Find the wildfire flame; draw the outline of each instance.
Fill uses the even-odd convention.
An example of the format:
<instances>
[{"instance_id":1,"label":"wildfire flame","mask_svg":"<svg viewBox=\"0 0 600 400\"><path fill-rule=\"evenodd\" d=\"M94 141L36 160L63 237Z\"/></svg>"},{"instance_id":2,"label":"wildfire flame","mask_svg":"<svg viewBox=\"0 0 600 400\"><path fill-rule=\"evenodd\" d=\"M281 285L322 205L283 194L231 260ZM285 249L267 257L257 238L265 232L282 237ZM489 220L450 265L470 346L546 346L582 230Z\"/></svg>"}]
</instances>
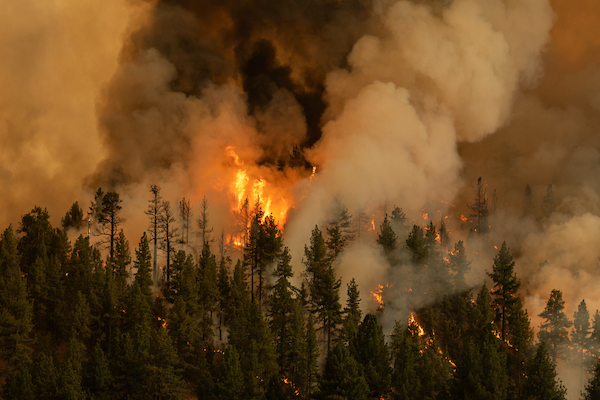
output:
<instances>
[{"instance_id":1,"label":"wildfire flame","mask_svg":"<svg viewBox=\"0 0 600 400\"><path fill-rule=\"evenodd\" d=\"M378 308L382 308L383 306L382 291L383 293L383 285L377 285L377 289L374 291L369 292L374 296L375 299L379 304Z\"/></svg>"},{"instance_id":2,"label":"wildfire flame","mask_svg":"<svg viewBox=\"0 0 600 400\"><path fill-rule=\"evenodd\" d=\"M231 158L237 168L229 188L233 198L232 210L239 213L248 199L250 206L256 203L260 203L263 211L263 221L267 216L271 214L277 219L279 224L283 225L287 216L290 202L284 196L291 196L284 185L280 182L278 188L277 183L269 182L267 180L258 169L247 167L235 151L235 146L226 146L225 151L227 157ZM285 185L290 185L289 180L282 179ZM313 177L316 171L316 167L313 167ZM235 238L231 241L237 246Z\"/></svg>"},{"instance_id":3,"label":"wildfire flame","mask_svg":"<svg viewBox=\"0 0 600 400\"><path fill-rule=\"evenodd\" d=\"M415 318L413 313L411 312L408 319L408 326L413 325L417 327L418 336L420 337L424 335L425 334L424 330L417 322Z\"/></svg>"}]
</instances>

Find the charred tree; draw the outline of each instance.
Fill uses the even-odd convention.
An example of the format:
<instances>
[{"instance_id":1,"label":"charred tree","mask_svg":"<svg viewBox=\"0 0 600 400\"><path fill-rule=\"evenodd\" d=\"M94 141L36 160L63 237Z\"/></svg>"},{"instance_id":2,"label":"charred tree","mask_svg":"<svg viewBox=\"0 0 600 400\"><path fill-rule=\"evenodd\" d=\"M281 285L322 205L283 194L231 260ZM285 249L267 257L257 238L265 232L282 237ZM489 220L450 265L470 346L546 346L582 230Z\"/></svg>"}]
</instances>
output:
<instances>
[{"instance_id":1,"label":"charred tree","mask_svg":"<svg viewBox=\"0 0 600 400\"><path fill-rule=\"evenodd\" d=\"M481 177L479 177L476 188L475 187L474 192L475 196L472 204L467 204L472 213L470 217L475 219L476 223L474 230L475 233L480 234L484 234L488 232L489 228L488 221L489 211L487 201L486 186L483 182Z\"/></svg>"},{"instance_id":2,"label":"charred tree","mask_svg":"<svg viewBox=\"0 0 600 400\"><path fill-rule=\"evenodd\" d=\"M150 189L151 195L152 195L147 209L144 213L149 216L150 224L148 228L149 238L153 245L153 280L156 284L158 278L157 257L159 234L159 222L162 209L162 198L160 194L160 187L156 185L152 185Z\"/></svg>"}]
</instances>

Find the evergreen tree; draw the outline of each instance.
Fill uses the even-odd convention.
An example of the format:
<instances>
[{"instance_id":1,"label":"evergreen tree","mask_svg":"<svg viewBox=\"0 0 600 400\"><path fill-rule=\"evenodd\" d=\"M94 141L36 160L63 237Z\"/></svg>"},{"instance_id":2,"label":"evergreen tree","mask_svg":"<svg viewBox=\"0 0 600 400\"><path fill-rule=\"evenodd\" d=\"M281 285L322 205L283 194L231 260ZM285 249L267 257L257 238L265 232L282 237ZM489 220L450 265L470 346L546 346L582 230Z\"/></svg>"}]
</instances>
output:
<instances>
[{"instance_id":1,"label":"evergreen tree","mask_svg":"<svg viewBox=\"0 0 600 400\"><path fill-rule=\"evenodd\" d=\"M181 237L180 242L182 246L181 250L188 252L189 240L189 222L192 215L190 201L183 198L179 203L178 212L179 210L179 216L182 222L181 231Z\"/></svg>"},{"instance_id":2,"label":"evergreen tree","mask_svg":"<svg viewBox=\"0 0 600 400\"><path fill-rule=\"evenodd\" d=\"M472 210L471 218L476 218L476 224L474 230L477 234L483 234L487 233L489 229L488 222L489 211L487 203L486 185L483 182L481 177L479 177L476 188L474 190L474 197L473 204L467 206Z\"/></svg>"},{"instance_id":3,"label":"evergreen tree","mask_svg":"<svg viewBox=\"0 0 600 400\"><path fill-rule=\"evenodd\" d=\"M450 269L452 273L452 281L455 292L462 292L466 290L467 286L465 276L470 270L470 266L471 262L467 259L466 252L463 241L458 241L454 247L454 251L449 254L450 265Z\"/></svg>"},{"instance_id":4,"label":"evergreen tree","mask_svg":"<svg viewBox=\"0 0 600 400\"><path fill-rule=\"evenodd\" d=\"M361 317L360 300L360 293L353 277L347 287L347 298L346 305L343 312L342 329L340 333L340 339L346 342L348 342L354 338L358 331L362 316Z\"/></svg>"},{"instance_id":5,"label":"evergreen tree","mask_svg":"<svg viewBox=\"0 0 600 400\"><path fill-rule=\"evenodd\" d=\"M330 220L326 229L328 238L326 242L326 246L328 250L328 254L332 261L335 260L348 244L348 243L354 239L354 234L351 230L351 223L352 215L349 214L347 207L344 206L342 200L336 197L334 200L333 218Z\"/></svg>"},{"instance_id":6,"label":"evergreen tree","mask_svg":"<svg viewBox=\"0 0 600 400\"><path fill-rule=\"evenodd\" d=\"M318 398L325 400L340 400L344 399L365 400L369 397L369 387L362 373L360 364L354 358L345 344L339 342L328 356L326 362L320 382L320 388Z\"/></svg>"},{"instance_id":7,"label":"evergreen tree","mask_svg":"<svg viewBox=\"0 0 600 400\"><path fill-rule=\"evenodd\" d=\"M201 317L201 330L203 339L208 340L212 339L213 333L213 321L212 314L216 309L219 295L219 291L217 279L217 270L216 259L210 250L209 244L205 243L199 262L199 266L197 280L199 283L199 300L203 313Z\"/></svg>"},{"instance_id":8,"label":"evergreen tree","mask_svg":"<svg viewBox=\"0 0 600 400\"><path fill-rule=\"evenodd\" d=\"M119 298L122 299L125 295L128 283L130 265L132 260L128 242L122 230L120 232L116 240L114 260L112 262L116 287Z\"/></svg>"},{"instance_id":9,"label":"evergreen tree","mask_svg":"<svg viewBox=\"0 0 600 400\"><path fill-rule=\"evenodd\" d=\"M122 201L118 193L114 192L106 192L101 199L101 206L97 204L95 210L97 218L96 234L101 237L100 243L104 245L108 245L109 253L109 258L112 262L114 258L115 250L115 240L119 230L119 226L126 221L120 214L122 207L121 205Z\"/></svg>"},{"instance_id":10,"label":"evergreen tree","mask_svg":"<svg viewBox=\"0 0 600 400\"><path fill-rule=\"evenodd\" d=\"M557 376L553 362L550 359L544 343L542 342L538 347L535 356L527 363L526 370L527 379L524 386L524 398L534 400L564 400L566 395L566 390L562 385L560 381L557 381Z\"/></svg>"},{"instance_id":11,"label":"evergreen tree","mask_svg":"<svg viewBox=\"0 0 600 400\"><path fill-rule=\"evenodd\" d=\"M392 227L391 221L388 218L387 213L380 227L380 232L378 235L377 243L382 246L384 252L391 264L395 263L392 254L396 250L397 244L397 236Z\"/></svg>"},{"instance_id":12,"label":"evergreen tree","mask_svg":"<svg viewBox=\"0 0 600 400\"><path fill-rule=\"evenodd\" d=\"M19 364L29 360L30 349L27 345L30 340L30 334L33 328L32 321L32 304L28 297L26 281L19 265L19 255L17 249L17 241L10 225L4 232L0 240L0 350L1 357L11 365Z\"/></svg>"},{"instance_id":13,"label":"evergreen tree","mask_svg":"<svg viewBox=\"0 0 600 400\"><path fill-rule=\"evenodd\" d=\"M243 380L243 374L238 353L234 345L229 345L224 352L224 355L221 361L217 366L216 380L215 385L215 398L218 400L236 400L241 399L244 391Z\"/></svg>"},{"instance_id":14,"label":"evergreen tree","mask_svg":"<svg viewBox=\"0 0 600 400\"><path fill-rule=\"evenodd\" d=\"M213 241L210 236L213 231L213 228L209 226L209 221L208 200L204 196L202 202L200 206L200 213L196 221L198 230L197 234L202 240L202 248L204 248L205 244L209 244Z\"/></svg>"},{"instance_id":15,"label":"evergreen tree","mask_svg":"<svg viewBox=\"0 0 600 400\"><path fill-rule=\"evenodd\" d=\"M31 371L32 384L35 389L35 398L40 399L57 399L58 393L58 372L54 362L53 358L43 353L37 355L35 360L30 369Z\"/></svg>"},{"instance_id":16,"label":"evergreen tree","mask_svg":"<svg viewBox=\"0 0 600 400\"><path fill-rule=\"evenodd\" d=\"M367 314L361 324L356 335L352 341L350 346L351 354L362 367L366 381L368 385L371 398L379 398L388 392L391 382L390 354L386 345L382 327L377 320L376 316L372 314Z\"/></svg>"},{"instance_id":17,"label":"evergreen tree","mask_svg":"<svg viewBox=\"0 0 600 400\"><path fill-rule=\"evenodd\" d=\"M565 348L569 341L568 332L568 328L572 326L572 322L570 322L564 312L564 302L561 291L554 289L552 291L544 311L538 315L546 320L541 324L538 336L541 341L546 343L549 348L549 353L553 363L556 363L557 360L564 357Z\"/></svg>"},{"instance_id":18,"label":"evergreen tree","mask_svg":"<svg viewBox=\"0 0 600 400\"><path fill-rule=\"evenodd\" d=\"M82 384L88 395L91 399L100 400L108 400L113 398L112 387L113 380L109 363L99 344L96 344L92 350L89 358L84 365L82 375Z\"/></svg>"},{"instance_id":19,"label":"evergreen tree","mask_svg":"<svg viewBox=\"0 0 600 400\"><path fill-rule=\"evenodd\" d=\"M133 284L139 286L142 293L146 298L150 306L153 302L152 287L153 282L151 273L152 267L151 262L152 262L147 234L144 231L137 249L135 250L136 258L133 263L136 270Z\"/></svg>"},{"instance_id":20,"label":"evergreen tree","mask_svg":"<svg viewBox=\"0 0 600 400\"><path fill-rule=\"evenodd\" d=\"M159 221L162 210L163 203L162 198L160 195L160 187L156 185L151 185L150 191L152 195L147 209L144 213L149 216L150 222L148 230L150 240L153 242L153 252L154 254L152 258L153 262L153 281L158 282L157 254L159 238Z\"/></svg>"},{"instance_id":21,"label":"evergreen tree","mask_svg":"<svg viewBox=\"0 0 600 400\"><path fill-rule=\"evenodd\" d=\"M175 225L176 220L169 201L163 201L161 207L161 211L158 216L159 248L165 253L166 259L166 265L165 269L166 273L166 279L167 287L170 283L171 275L171 257L175 250L174 245L175 239L178 234L178 229Z\"/></svg>"},{"instance_id":22,"label":"evergreen tree","mask_svg":"<svg viewBox=\"0 0 600 400\"><path fill-rule=\"evenodd\" d=\"M228 308L231 294L230 282L227 270L226 262L224 258L222 258L220 263L218 272L217 277L218 297L218 301L219 333L219 340L222 340L222 329L224 324L229 322L226 320L228 314L227 309Z\"/></svg>"},{"instance_id":23,"label":"evergreen tree","mask_svg":"<svg viewBox=\"0 0 600 400\"><path fill-rule=\"evenodd\" d=\"M4 396L3 398L11 400L35 400L35 388L33 385L31 375L25 363L22 363L9 369L5 383L3 388Z\"/></svg>"},{"instance_id":24,"label":"evergreen tree","mask_svg":"<svg viewBox=\"0 0 600 400\"><path fill-rule=\"evenodd\" d=\"M185 398L185 391L184 382L179 372L176 367L179 363L178 356L173 346L170 338L164 329L160 329L157 335L152 336L149 352L148 366L149 368L149 382L151 383L148 387L144 388L145 398L152 397L157 399L176 400Z\"/></svg>"},{"instance_id":25,"label":"evergreen tree","mask_svg":"<svg viewBox=\"0 0 600 400\"><path fill-rule=\"evenodd\" d=\"M595 357L600 358L600 354L598 354L600 350L600 313L597 309L592 318L591 327L591 331L589 339L589 345L591 350Z\"/></svg>"},{"instance_id":26,"label":"evergreen tree","mask_svg":"<svg viewBox=\"0 0 600 400\"><path fill-rule=\"evenodd\" d=\"M292 353L297 354L297 349L293 348L298 344L298 336L303 333L297 330L298 326L293 323L298 319L294 314L301 314L301 310L293 296L294 289L289 280L293 275L291 264L291 257L289 254L289 249L285 247L273 275L277 280L271 291L268 299L269 307L269 325L275 337L275 343L280 375L289 376L293 367L290 361Z\"/></svg>"},{"instance_id":27,"label":"evergreen tree","mask_svg":"<svg viewBox=\"0 0 600 400\"><path fill-rule=\"evenodd\" d=\"M413 225L412 231L410 232L406 241L406 245L410 255L410 260L415 267L422 268L426 262L428 255L428 247L424 235L423 229L417 225Z\"/></svg>"},{"instance_id":28,"label":"evergreen tree","mask_svg":"<svg viewBox=\"0 0 600 400\"><path fill-rule=\"evenodd\" d=\"M518 297L517 292L520 287L520 281L514 272L514 264L513 257L506 245L503 241L502 247L494 259L493 272L487 274L494 281L494 286L492 290L493 299L493 304L496 311L496 316L495 320L499 323L500 329L500 336L502 340L507 341L510 331L512 319L515 315L517 301Z\"/></svg>"},{"instance_id":29,"label":"evergreen tree","mask_svg":"<svg viewBox=\"0 0 600 400\"><path fill-rule=\"evenodd\" d=\"M313 395L314 387L318 380L319 376L318 362L319 356L319 347L313 320L312 314L309 314L305 326L305 350L303 353L304 356L299 360L296 381L295 381L302 398L310 399Z\"/></svg>"},{"instance_id":30,"label":"evergreen tree","mask_svg":"<svg viewBox=\"0 0 600 400\"><path fill-rule=\"evenodd\" d=\"M600 359L598 359L594 367L592 377L587 384L583 393L583 400L595 400L600 398Z\"/></svg>"},{"instance_id":31,"label":"evergreen tree","mask_svg":"<svg viewBox=\"0 0 600 400\"><path fill-rule=\"evenodd\" d=\"M584 354L588 348L590 333L590 326L589 313L584 299L582 300L573 316L573 328L571 332L571 340L575 347L575 351L577 352L577 363L579 368L580 378L580 384L579 391L583 391L584 379L584 369L586 362Z\"/></svg>"},{"instance_id":32,"label":"evergreen tree","mask_svg":"<svg viewBox=\"0 0 600 400\"><path fill-rule=\"evenodd\" d=\"M73 227L76 231L82 229L86 221L84 218L84 212L76 201L65 215L61 221L61 224L64 230L68 230L66 229Z\"/></svg>"}]
</instances>

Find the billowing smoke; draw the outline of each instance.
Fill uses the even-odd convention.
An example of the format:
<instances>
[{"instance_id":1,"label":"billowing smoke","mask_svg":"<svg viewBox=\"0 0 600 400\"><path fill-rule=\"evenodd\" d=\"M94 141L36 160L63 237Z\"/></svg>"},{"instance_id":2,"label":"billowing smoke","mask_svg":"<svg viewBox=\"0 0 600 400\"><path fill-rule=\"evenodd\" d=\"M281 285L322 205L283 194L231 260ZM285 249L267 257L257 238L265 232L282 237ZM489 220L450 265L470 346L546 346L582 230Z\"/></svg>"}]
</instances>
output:
<instances>
[{"instance_id":1,"label":"billowing smoke","mask_svg":"<svg viewBox=\"0 0 600 400\"><path fill-rule=\"evenodd\" d=\"M75 199L85 207L97 187L119 190L125 201L126 233L133 243L146 227L145 209L150 184L160 184L165 198L174 202L186 196L195 206L206 195L217 232L233 225L231 188L239 171L244 171L249 182L261 181L277 201L272 210L290 209L285 226L285 243L292 248L294 266L300 270L303 250L315 225L324 226L331 218L332 205L341 198L351 214L378 229L384 214L397 205L406 212L409 224L424 222L420 214L428 213L435 223L447 215L452 242L468 238L469 226L461 223L478 177L484 178L493 213L488 241L466 243L474 265L468 282L477 286L485 279L497 247L505 240L515 255L516 269L523 282L522 293L534 326L552 288L563 290L569 317L584 297L592 313L600 304L598 293L589 282L597 280L600 233L600 141L597 132L600 127L600 41L598 33L600 6L595 1L539 0L432 0L197 1L175 0L40 3L0 1L5 11L0 16L1 137L0 182L5 191L0 200L0 222L13 224L35 205L47 206L55 224ZM353 276L360 284L365 308L376 306L367 293L388 278L388 266L370 231L339 260L338 271L346 283ZM550 183L555 193L555 211L547 217L542 214L542 202ZM526 208L525 187L530 185L532 207Z\"/></svg>"}]
</instances>

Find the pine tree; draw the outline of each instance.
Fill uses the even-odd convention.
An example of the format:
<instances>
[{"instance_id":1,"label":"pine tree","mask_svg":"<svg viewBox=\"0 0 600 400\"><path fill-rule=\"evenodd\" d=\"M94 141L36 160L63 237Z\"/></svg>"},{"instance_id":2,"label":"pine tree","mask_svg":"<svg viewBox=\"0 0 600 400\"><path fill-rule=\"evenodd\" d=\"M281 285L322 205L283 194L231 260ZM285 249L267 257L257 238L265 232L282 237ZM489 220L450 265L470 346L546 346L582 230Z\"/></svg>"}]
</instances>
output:
<instances>
[{"instance_id":1,"label":"pine tree","mask_svg":"<svg viewBox=\"0 0 600 400\"><path fill-rule=\"evenodd\" d=\"M351 354L362 367L367 384L368 384L371 398L379 398L386 394L389 389L391 381L390 354L386 345L382 327L379 323L376 316L372 314L367 314L359 327L357 334L351 342L350 349Z\"/></svg>"},{"instance_id":2,"label":"pine tree","mask_svg":"<svg viewBox=\"0 0 600 400\"><path fill-rule=\"evenodd\" d=\"M129 243L121 230L116 240L114 260L111 262L113 269L115 282L119 298L122 299L125 295L127 289L129 274L129 270L132 259L129 247Z\"/></svg>"},{"instance_id":3,"label":"pine tree","mask_svg":"<svg viewBox=\"0 0 600 400\"><path fill-rule=\"evenodd\" d=\"M73 228L76 230L82 229L86 221L84 218L84 214L82 210L77 201L76 201L65 215L61 221L61 223L63 230L67 230L69 228Z\"/></svg>"},{"instance_id":4,"label":"pine tree","mask_svg":"<svg viewBox=\"0 0 600 400\"><path fill-rule=\"evenodd\" d=\"M160 194L160 187L156 185L151 185L150 191L152 195L147 209L144 213L149 216L150 222L148 230L150 240L153 242L153 252L154 254L152 258L153 262L153 282L158 282L157 254L159 237L159 219L162 212L162 207L163 203Z\"/></svg>"},{"instance_id":5,"label":"pine tree","mask_svg":"<svg viewBox=\"0 0 600 400\"><path fill-rule=\"evenodd\" d=\"M452 281L455 292L464 292L467 288L465 276L470 270L470 266L471 262L467 259L466 251L464 247L463 241L458 241L454 247L454 251L449 254L450 265L450 269L452 273Z\"/></svg>"},{"instance_id":6,"label":"pine tree","mask_svg":"<svg viewBox=\"0 0 600 400\"><path fill-rule=\"evenodd\" d=\"M122 207L121 205L122 201L118 193L114 192L106 192L101 199L101 205L96 204L96 209L95 209L97 220L96 234L104 238L100 240L100 244L107 245L109 250L109 258L112 262L114 258L115 250L115 240L119 230L119 226L126 221L120 214Z\"/></svg>"},{"instance_id":7,"label":"pine tree","mask_svg":"<svg viewBox=\"0 0 600 400\"><path fill-rule=\"evenodd\" d=\"M415 267L422 268L426 262L428 255L427 251L428 249L424 235L423 229L417 225L413 225L412 231L410 232L406 241L406 245L410 255L410 260Z\"/></svg>"},{"instance_id":8,"label":"pine tree","mask_svg":"<svg viewBox=\"0 0 600 400\"><path fill-rule=\"evenodd\" d=\"M326 362L320 382L320 388L318 398L326 400L341 399L366 400L369 396L369 387L362 373L360 365L351 354L347 346L340 341L328 356Z\"/></svg>"},{"instance_id":9,"label":"pine tree","mask_svg":"<svg viewBox=\"0 0 600 400\"><path fill-rule=\"evenodd\" d=\"M561 291L554 289L551 293L545 310L538 315L546 320L541 324L538 336L541 341L546 343L549 348L549 353L553 363L556 363L557 360L563 358L566 345L569 341L568 332L568 328L572 326L572 322L570 322L564 312L564 302Z\"/></svg>"},{"instance_id":10,"label":"pine tree","mask_svg":"<svg viewBox=\"0 0 600 400\"><path fill-rule=\"evenodd\" d=\"M25 363L22 363L8 370L6 381L3 388L4 393L2 398L20 400L35 400L35 388L33 385L31 375Z\"/></svg>"},{"instance_id":11,"label":"pine tree","mask_svg":"<svg viewBox=\"0 0 600 400\"><path fill-rule=\"evenodd\" d=\"M342 329L340 333L340 339L348 343L351 340L356 336L362 319L360 305L360 293L353 277L347 287L347 300L343 312Z\"/></svg>"},{"instance_id":12,"label":"pine tree","mask_svg":"<svg viewBox=\"0 0 600 400\"><path fill-rule=\"evenodd\" d=\"M84 388L91 398L97 400L108 400L113 398L112 387L113 379L109 363L102 350L99 344L96 344L92 350L89 358L84 365L82 375L82 383Z\"/></svg>"},{"instance_id":13,"label":"pine tree","mask_svg":"<svg viewBox=\"0 0 600 400\"><path fill-rule=\"evenodd\" d=\"M326 244L329 256L333 262L341 253L348 244L348 243L354 239L354 234L351 230L351 223L352 215L349 214L347 207L344 206L342 200L336 197L334 200L333 218L330 220L326 229L328 238Z\"/></svg>"},{"instance_id":14,"label":"pine tree","mask_svg":"<svg viewBox=\"0 0 600 400\"><path fill-rule=\"evenodd\" d=\"M216 309L219 295L219 291L217 279L217 268L215 255L211 254L209 244L205 243L199 262L197 280L199 283L199 301L203 311L201 319L201 326L202 336L204 340L208 340L212 339L212 333L213 323L212 314Z\"/></svg>"},{"instance_id":15,"label":"pine tree","mask_svg":"<svg viewBox=\"0 0 600 400\"><path fill-rule=\"evenodd\" d=\"M580 384L579 391L583 391L584 379L584 370L586 362L584 354L588 347L590 336L590 326L589 313L584 299L582 300L573 316L573 328L571 332L571 340L575 347L576 352L578 353L577 358L577 363L579 367L580 377Z\"/></svg>"},{"instance_id":16,"label":"pine tree","mask_svg":"<svg viewBox=\"0 0 600 400\"><path fill-rule=\"evenodd\" d=\"M35 398L40 399L53 399L57 398L58 392L58 371L54 363L53 358L43 353L39 353L36 357L33 364L30 369L33 387L35 388Z\"/></svg>"},{"instance_id":17,"label":"pine tree","mask_svg":"<svg viewBox=\"0 0 600 400\"><path fill-rule=\"evenodd\" d=\"M183 198L179 203L178 212L179 210L179 216L182 222L181 231L181 237L180 242L182 246L181 250L188 252L189 240L189 222L192 215L190 201Z\"/></svg>"},{"instance_id":18,"label":"pine tree","mask_svg":"<svg viewBox=\"0 0 600 400\"><path fill-rule=\"evenodd\" d=\"M152 287L153 282L151 272L152 270L150 249L148 239L146 233L144 232L140 240L138 247L135 251L136 257L134 261L134 267L136 270L134 277L134 285L138 285L141 291L146 298L150 306L153 302Z\"/></svg>"},{"instance_id":19,"label":"pine tree","mask_svg":"<svg viewBox=\"0 0 600 400\"><path fill-rule=\"evenodd\" d=\"M178 234L178 229L175 225L176 220L169 201L163 201L161 207L161 211L158 216L159 248L165 253L166 259L166 264L165 268L166 274L166 281L168 287L171 277L171 257L175 250L174 246L175 240Z\"/></svg>"},{"instance_id":20,"label":"pine tree","mask_svg":"<svg viewBox=\"0 0 600 400\"><path fill-rule=\"evenodd\" d=\"M26 279L21 271L19 264L19 255L17 249L17 241L10 225L4 232L0 240L0 351L1 357L11 365L19 364L29 360L30 349L27 345L30 340L30 334L33 328L32 321L32 304L28 297Z\"/></svg>"},{"instance_id":21,"label":"pine tree","mask_svg":"<svg viewBox=\"0 0 600 400\"><path fill-rule=\"evenodd\" d=\"M472 212L471 217L476 219L476 223L474 231L478 234L483 234L487 233L489 229L488 222L489 211L487 203L486 185L483 182L481 177L479 177L476 188L474 190L475 195L473 203L474 204L468 205Z\"/></svg>"},{"instance_id":22,"label":"pine tree","mask_svg":"<svg viewBox=\"0 0 600 400\"><path fill-rule=\"evenodd\" d=\"M302 333L294 330L297 326L292 325L296 319L294 313L301 313L301 309L297 306L297 302L293 297L294 289L289 280L293 275L291 264L291 257L289 254L289 250L286 246L272 275L278 280L272 288L268 299L269 309L268 314L270 318L269 325L275 337L275 343L280 374L284 376L289 376L292 369L290 362L290 354L297 351L294 347L297 343L297 336Z\"/></svg>"},{"instance_id":23,"label":"pine tree","mask_svg":"<svg viewBox=\"0 0 600 400\"><path fill-rule=\"evenodd\" d=\"M388 218L387 213L380 227L380 232L378 235L377 243L382 246L384 252L390 263L394 263L393 257L393 253L396 249L397 245L397 236L392 227L391 221Z\"/></svg>"},{"instance_id":24,"label":"pine tree","mask_svg":"<svg viewBox=\"0 0 600 400\"><path fill-rule=\"evenodd\" d=\"M538 347L535 356L528 363L526 367L526 373L527 379L525 383L523 392L524 398L534 400L564 400L566 395L566 390L562 385L560 381L557 381L557 376L553 362L550 359L544 343L542 342Z\"/></svg>"},{"instance_id":25,"label":"pine tree","mask_svg":"<svg viewBox=\"0 0 600 400\"><path fill-rule=\"evenodd\" d=\"M587 384L583 393L583 400L595 400L600 398L600 359L598 359L594 367L592 377Z\"/></svg>"},{"instance_id":26,"label":"pine tree","mask_svg":"<svg viewBox=\"0 0 600 400\"><path fill-rule=\"evenodd\" d=\"M213 228L209 226L209 221L208 200L204 196L200 208L200 213L196 221L197 225L198 231L197 235L202 239L202 248L204 248L205 244L209 244L213 241L210 236L213 231Z\"/></svg>"},{"instance_id":27,"label":"pine tree","mask_svg":"<svg viewBox=\"0 0 600 400\"><path fill-rule=\"evenodd\" d=\"M241 368L239 355L234 345L230 345L225 349L223 358L217 367L215 390L216 400L236 400L241 399L244 391L243 380L243 373Z\"/></svg>"},{"instance_id":28,"label":"pine tree","mask_svg":"<svg viewBox=\"0 0 600 400\"><path fill-rule=\"evenodd\" d=\"M514 271L514 264L513 257L506 245L504 241L501 247L494 259L493 272L487 274L493 280L494 284L492 291L493 299L493 303L496 310L496 320L500 326L500 336L502 340L506 341L509 335L511 322L514 315L518 297L517 292L520 287L520 282Z\"/></svg>"}]
</instances>

